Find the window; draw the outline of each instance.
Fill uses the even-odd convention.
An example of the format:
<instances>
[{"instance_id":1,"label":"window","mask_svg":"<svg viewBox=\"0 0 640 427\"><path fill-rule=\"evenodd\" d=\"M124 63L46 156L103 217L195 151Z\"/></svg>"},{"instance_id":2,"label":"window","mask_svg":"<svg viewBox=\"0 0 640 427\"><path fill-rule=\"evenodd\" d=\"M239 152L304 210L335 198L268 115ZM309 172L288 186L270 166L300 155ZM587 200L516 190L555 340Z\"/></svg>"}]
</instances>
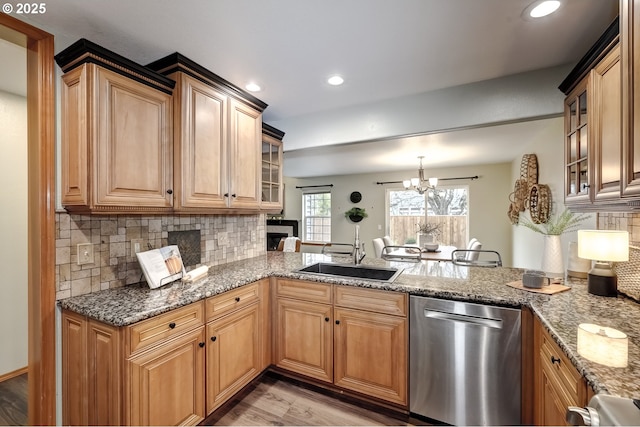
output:
<instances>
[{"instance_id":1,"label":"window","mask_svg":"<svg viewBox=\"0 0 640 427\"><path fill-rule=\"evenodd\" d=\"M465 248L468 240L468 186L446 186L427 191L422 195L415 191L403 189L399 190L387 189L387 232L395 244L411 244L416 242L417 224L421 222L438 223L440 228L437 238L438 242L444 245L448 245Z\"/></svg>"},{"instance_id":2,"label":"window","mask_svg":"<svg viewBox=\"0 0 640 427\"><path fill-rule=\"evenodd\" d=\"M303 194L303 216L304 240L311 242L331 242L331 193L327 192L325 193L315 193Z\"/></svg>"}]
</instances>

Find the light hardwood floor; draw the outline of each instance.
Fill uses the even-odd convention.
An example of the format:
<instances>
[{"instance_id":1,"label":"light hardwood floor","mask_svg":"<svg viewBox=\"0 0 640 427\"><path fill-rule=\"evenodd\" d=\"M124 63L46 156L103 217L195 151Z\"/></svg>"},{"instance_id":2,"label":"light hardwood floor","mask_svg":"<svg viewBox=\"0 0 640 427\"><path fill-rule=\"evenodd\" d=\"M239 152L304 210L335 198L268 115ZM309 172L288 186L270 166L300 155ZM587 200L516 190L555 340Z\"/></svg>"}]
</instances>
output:
<instances>
[{"instance_id":1,"label":"light hardwood floor","mask_svg":"<svg viewBox=\"0 0 640 427\"><path fill-rule=\"evenodd\" d=\"M348 403L318 392L285 379L266 375L254 381L249 390L233 401L204 421L203 425L254 426L266 426L270 425L291 426L312 426L321 425L325 426L390 425L417 425L418 420L411 419L404 417L395 418L387 414L383 414L362 405Z\"/></svg>"}]
</instances>

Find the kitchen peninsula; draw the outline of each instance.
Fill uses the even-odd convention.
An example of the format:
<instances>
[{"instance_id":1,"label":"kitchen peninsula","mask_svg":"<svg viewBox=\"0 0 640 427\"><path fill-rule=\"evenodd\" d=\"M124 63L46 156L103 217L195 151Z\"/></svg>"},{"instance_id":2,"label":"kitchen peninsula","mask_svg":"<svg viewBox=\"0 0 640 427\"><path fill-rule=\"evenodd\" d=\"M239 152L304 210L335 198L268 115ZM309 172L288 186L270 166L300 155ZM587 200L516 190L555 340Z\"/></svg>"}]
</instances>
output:
<instances>
[{"instance_id":1,"label":"kitchen peninsula","mask_svg":"<svg viewBox=\"0 0 640 427\"><path fill-rule=\"evenodd\" d=\"M636 344L640 338L640 328L635 320L640 316L640 305L624 297L612 298L600 297L588 294L584 283L578 282L570 283L572 290L553 295L536 294L512 288L505 284L521 278L521 269L466 267L430 261L417 263L393 262L365 258L364 265L403 267L403 273L391 284L366 280L323 277L299 273L297 269L319 261L348 262L344 257L332 257L318 254L270 252L265 255L238 262L212 267L207 277L193 283L176 282L155 290L149 289L144 283L75 297L58 301L65 312L117 330L170 313L176 313L200 301L223 295L233 295L244 290L252 299L257 291L266 303L265 312L270 313L276 293L272 285L280 280L335 285L341 289L359 288L477 303L520 308L530 310L564 354L560 356L570 361L593 391L627 397L640 396L640 351ZM629 336L629 365L625 368L609 368L587 360L577 353L577 332L579 323L594 323L619 329ZM258 369L271 365L258 354ZM258 321L268 322L270 317L257 314ZM263 324L257 330L265 332ZM235 301L245 297L238 294ZM125 423L130 419L116 420Z\"/></svg>"}]
</instances>

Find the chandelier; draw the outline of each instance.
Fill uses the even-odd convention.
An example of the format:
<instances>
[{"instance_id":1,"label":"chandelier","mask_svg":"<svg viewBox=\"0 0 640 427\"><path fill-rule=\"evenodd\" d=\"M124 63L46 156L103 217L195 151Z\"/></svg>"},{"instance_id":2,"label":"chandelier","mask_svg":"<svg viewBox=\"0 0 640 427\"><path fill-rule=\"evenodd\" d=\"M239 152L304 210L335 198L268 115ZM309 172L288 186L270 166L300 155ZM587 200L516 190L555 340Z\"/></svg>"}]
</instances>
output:
<instances>
[{"instance_id":1,"label":"chandelier","mask_svg":"<svg viewBox=\"0 0 640 427\"><path fill-rule=\"evenodd\" d=\"M428 178L428 180L425 180L424 175L424 171L422 163L423 156L419 156L420 161L420 165L417 178L412 178L409 180L404 180L403 183L405 189L412 189L416 191L420 194L424 194L424 192L430 189L435 189L438 182L438 178L434 177Z\"/></svg>"}]
</instances>

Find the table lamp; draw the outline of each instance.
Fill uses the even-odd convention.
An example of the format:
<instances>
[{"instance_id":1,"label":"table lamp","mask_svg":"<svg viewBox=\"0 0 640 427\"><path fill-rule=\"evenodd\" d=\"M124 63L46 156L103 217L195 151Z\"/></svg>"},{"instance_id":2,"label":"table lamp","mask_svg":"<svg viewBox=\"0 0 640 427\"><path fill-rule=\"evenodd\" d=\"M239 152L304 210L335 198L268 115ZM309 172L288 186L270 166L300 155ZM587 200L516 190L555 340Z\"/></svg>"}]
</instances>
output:
<instances>
[{"instance_id":1,"label":"table lamp","mask_svg":"<svg viewBox=\"0 0 640 427\"><path fill-rule=\"evenodd\" d=\"M594 267L587 273L588 292L595 295L606 296L617 296L617 277L612 268L612 262L628 261L629 253L629 235L627 231L611 230L578 230L578 257L596 261Z\"/></svg>"}]
</instances>

